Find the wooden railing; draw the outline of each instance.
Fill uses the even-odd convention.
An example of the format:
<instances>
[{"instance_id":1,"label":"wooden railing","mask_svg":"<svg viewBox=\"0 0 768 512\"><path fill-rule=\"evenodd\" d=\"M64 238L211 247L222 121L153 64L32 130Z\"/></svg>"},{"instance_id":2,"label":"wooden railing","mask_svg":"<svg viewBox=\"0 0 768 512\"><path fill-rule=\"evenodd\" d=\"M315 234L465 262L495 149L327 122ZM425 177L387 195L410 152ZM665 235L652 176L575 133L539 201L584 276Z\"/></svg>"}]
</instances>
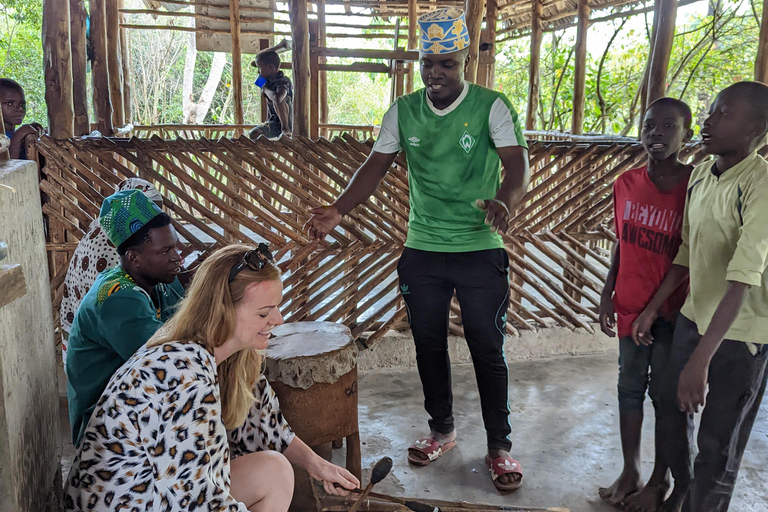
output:
<instances>
[{"instance_id":1,"label":"wooden railing","mask_svg":"<svg viewBox=\"0 0 768 512\"><path fill-rule=\"evenodd\" d=\"M235 132L239 129L246 134L256 125L251 124L239 125L224 124L212 125L159 124L161 125L138 125L127 135L147 139L155 135L165 139L173 139L177 138L192 139L205 138L215 140L223 137L230 138L235 136ZM358 140L362 141L374 138L378 133L378 127L369 125L320 124L319 128L321 137L331 140L335 137L339 137L346 133Z\"/></svg>"},{"instance_id":2,"label":"wooden railing","mask_svg":"<svg viewBox=\"0 0 768 512\"><path fill-rule=\"evenodd\" d=\"M283 138L277 141L241 139L151 140L136 139L39 140L34 148L44 159L40 183L48 225L48 247L51 254L51 286L57 311L68 260L105 198L123 178L138 176L153 182L165 198L165 207L174 219L176 228L191 250L203 251L232 242L269 241L286 271L283 312L288 321L319 319L346 323L356 336L371 330L370 344L405 318L405 310L397 291L396 264L406 236L409 202L404 156L400 155L372 199L352 211L324 244L310 242L302 228L312 208L334 200L369 153L372 142L362 143L348 134L333 141ZM511 229L504 237L511 263L511 298L507 323L510 333L554 324L593 331L590 322L597 321L598 295L608 268L608 245L613 238L611 185L618 174L641 164L646 156L638 143L622 141L604 142L530 141L529 152L533 172L531 189L513 216ZM449 323L452 333L463 333L456 304ZM690 158L700 158L693 146L685 150Z\"/></svg>"}]
</instances>

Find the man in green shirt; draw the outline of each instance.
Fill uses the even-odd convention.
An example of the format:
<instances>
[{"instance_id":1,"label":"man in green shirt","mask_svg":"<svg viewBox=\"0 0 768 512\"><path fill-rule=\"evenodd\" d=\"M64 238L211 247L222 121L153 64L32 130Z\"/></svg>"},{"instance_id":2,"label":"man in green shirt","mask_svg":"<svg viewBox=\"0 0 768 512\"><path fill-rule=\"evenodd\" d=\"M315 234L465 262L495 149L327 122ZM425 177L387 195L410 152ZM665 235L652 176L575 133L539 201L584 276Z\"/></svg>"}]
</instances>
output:
<instances>
[{"instance_id":1,"label":"man in green shirt","mask_svg":"<svg viewBox=\"0 0 768 512\"><path fill-rule=\"evenodd\" d=\"M114 372L138 350L172 314L177 303L183 296L184 290L178 278L181 261L177 248L179 241L169 216L163 212L139 190L125 190L104 199L100 215L100 223L120 256L121 265L106 270L101 274L83 299L72 324L67 355L68 401L73 444L79 446L91 414Z\"/></svg>"},{"instance_id":2,"label":"man in green shirt","mask_svg":"<svg viewBox=\"0 0 768 512\"><path fill-rule=\"evenodd\" d=\"M426 88L398 99L384 116L380 135L367 161L358 169L345 191L332 205L315 209L307 227L311 237L319 239L335 229L342 217L373 194L400 150L405 152L408 164L410 207L407 241L398 266L401 294L407 307L431 431L409 448L408 458L414 465L426 465L457 444L453 418L450 366L447 341L450 302L455 290L462 310L465 335L474 363L488 443L487 462L495 485L502 490L514 490L522 484L522 467L510 455L508 391L508 372L503 351L509 295L508 258L500 233L506 231L511 213L525 194L529 179L527 148L516 114L505 95L464 81L468 58L469 39L462 10L451 8L430 12L419 19L421 30L420 68ZM501 165L506 172L502 182Z\"/></svg>"}]
</instances>

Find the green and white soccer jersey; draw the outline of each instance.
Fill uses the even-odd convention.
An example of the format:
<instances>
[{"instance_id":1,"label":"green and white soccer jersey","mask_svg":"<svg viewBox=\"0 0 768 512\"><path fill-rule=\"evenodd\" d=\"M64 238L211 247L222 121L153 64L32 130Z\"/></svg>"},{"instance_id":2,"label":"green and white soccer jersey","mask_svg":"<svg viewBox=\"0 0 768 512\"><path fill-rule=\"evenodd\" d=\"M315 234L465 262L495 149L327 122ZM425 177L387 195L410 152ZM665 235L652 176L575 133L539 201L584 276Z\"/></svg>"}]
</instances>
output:
<instances>
[{"instance_id":1,"label":"green and white soccer jersey","mask_svg":"<svg viewBox=\"0 0 768 512\"><path fill-rule=\"evenodd\" d=\"M489 199L494 198L501 184L501 164L496 148L514 146L527 147L514 109L504 94L466 82L463 92L452 105L442 110L436 109L424 89L398 99L384 116L380 135L373 148L375 152L391 154L404 150L408 164L410 207L409 225L406 246L415 249L440 252L468 252L503 247L501 236L493 233L484 222L485 214L474 206L476 199Z\"/></svg>"}]
</instances>

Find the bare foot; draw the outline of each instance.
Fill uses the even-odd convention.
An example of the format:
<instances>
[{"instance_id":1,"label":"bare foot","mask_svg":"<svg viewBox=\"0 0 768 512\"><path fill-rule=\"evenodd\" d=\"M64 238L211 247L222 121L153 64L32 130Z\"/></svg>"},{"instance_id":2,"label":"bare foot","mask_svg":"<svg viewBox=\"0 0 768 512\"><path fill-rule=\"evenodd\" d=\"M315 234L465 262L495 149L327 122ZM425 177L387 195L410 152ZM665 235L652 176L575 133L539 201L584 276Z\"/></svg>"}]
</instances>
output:
<instances>
[{"instance_id":1,"label":"bare foot","mask_svg":"<svg viewBox=\"0 0 768 512\"><path fill-rule=\"evenodd\" d=\"M643 485L638 472L630 472L625 470L613 484L607 488L600 488L598 491L599 496L609 504L613 506L621 504L627 497L639 491Z\"/></svg>"},{"instance_id":2,"label":"bare foot","mask_svg":"<svg viewBox=\"0 0 768 512\"><path fill-rule=\"evenodd\" d=\"M441 447L448 443L456 441L457 437L457 432L455 430L448 434L444 434L432 431L425 437L429 439L433 439L439 443ZM416 460L420 460L424 462L428 462L429 458L421 451L409 448L408 452L409 458Z\"/></svg>"},{"instance_id":3,"label":"bare foot","mask_svg":"<svg viewBox=\"0 0 768 512\"><path fill-rule=\"evenodd\" d=\"M670 487L668 483L658 484L652 484L648 483L638 492L628 497L624 500L625 510L629 512L656 512L663 501Z\"/></svg>"},{"instance_id":4,"label":"bare foot","mask_svg":"<svg viewBox=\"0 0 768 512\"><path fill-rule=\"evenodd\" d=\"M522 475L518 473L509 473L504 475L499 476L497 480L502 486L505 486L518 483L522 480ZM512 458L509 452L504 450L489 450L488 455L491 460L493 460L499 457L507 457Z\"/></svg>"},{"instance_id":5,"label":"bare foot","mask_svg":"<svg viewBox=\"0 0 768 512\"><path fill-rule=\"evenodd\" d=\"M668 498L663 502L659 508L659 512L680 512L683 504L687 495L688 488L687 487L683 490L676 485Z\"/></svg>"}]
</instances>

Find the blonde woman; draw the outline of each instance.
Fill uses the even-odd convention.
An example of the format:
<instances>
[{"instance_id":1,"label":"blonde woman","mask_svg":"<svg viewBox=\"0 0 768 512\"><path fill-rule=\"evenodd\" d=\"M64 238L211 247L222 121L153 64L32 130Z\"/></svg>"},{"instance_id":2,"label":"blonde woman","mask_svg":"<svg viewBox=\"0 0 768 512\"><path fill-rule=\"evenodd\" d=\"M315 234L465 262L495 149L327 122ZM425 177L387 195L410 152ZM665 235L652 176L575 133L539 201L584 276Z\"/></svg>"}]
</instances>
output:
<instances>
[{"instance_id":1,"label":"blonde woman","mask_svg":"<svg viewBox=\"0 0 768 512\"><path fill-rule=\"evenodd\" d=\"M359 486L358 480L346 470L323 460L294 435L280 412L278 401L264 376L260 374L261 362L258 351L266 348L272 327L283 323L278 307L282 296L280 273L263 243L256 249L241 245L228 246L214 253L201 265L174 318L115 373L96 407L66 482L65 511L125 509L175 511L287 511L293 492L292 463L304 468L313 478L322 481L328 493L343 494Z\"/></svg>"}]
</instances>

